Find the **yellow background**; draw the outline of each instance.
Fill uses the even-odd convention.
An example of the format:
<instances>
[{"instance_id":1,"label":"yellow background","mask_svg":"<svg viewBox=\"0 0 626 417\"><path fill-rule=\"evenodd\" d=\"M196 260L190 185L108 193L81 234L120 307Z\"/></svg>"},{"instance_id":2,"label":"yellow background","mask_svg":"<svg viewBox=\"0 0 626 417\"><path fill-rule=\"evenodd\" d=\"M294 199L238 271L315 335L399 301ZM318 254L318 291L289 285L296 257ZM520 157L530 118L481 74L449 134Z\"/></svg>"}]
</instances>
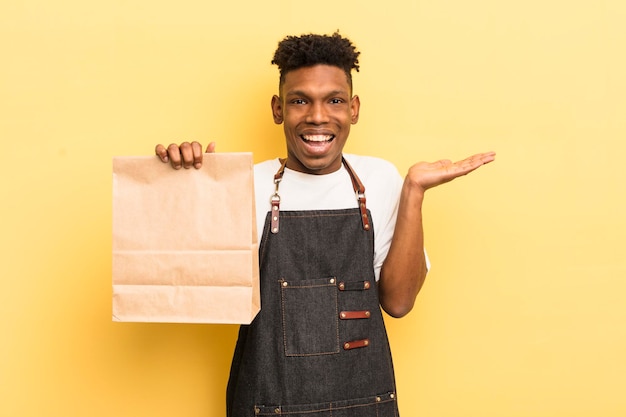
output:
<instances>
[{"instance_id":1,"label":"yellow background","mask_svg":"<svg viewBox=\"0 0 626 417\"><path fill-rule=\"evenodd\" d=\"M112 323L111 314L111 158L116 155L150 155L155 144L186 140L218 141L218 151L254 151L256 161L285 154L281 128L272 124L269 103L277 85L277 70L269 64L276 44L285 35L340 30L360 47L362 71L354 76L362 104L361 121L354 129L346 151L387 157L403 172L417 160L459 159L478 151L496 150L497 161L469 176L429 192L425 209L426 242L433 266L413 313L401 320L387 320L395 359L402 415L435 417L622 416L626 414L626 313L625 198L623 156L626 146L626 4L621 0L577 0L304 1L285 0L216 2L203 0L154 1L2 0L0 7L1 268L0 313L0 416L189 416L221 416L224 412L224 390L236 334L236 326Z\"/></svg>"}]
</instances>

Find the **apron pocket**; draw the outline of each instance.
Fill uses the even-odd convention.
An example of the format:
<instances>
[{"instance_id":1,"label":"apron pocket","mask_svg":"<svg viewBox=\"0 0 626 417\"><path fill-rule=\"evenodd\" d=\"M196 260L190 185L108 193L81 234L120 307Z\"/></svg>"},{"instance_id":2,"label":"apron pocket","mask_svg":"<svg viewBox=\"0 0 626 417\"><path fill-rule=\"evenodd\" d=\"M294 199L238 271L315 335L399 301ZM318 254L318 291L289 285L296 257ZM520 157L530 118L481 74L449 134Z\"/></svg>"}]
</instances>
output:
<instances>
[{"instance_id":1,"label":"apron pocket","mask_svg":"<svg viewBox=\"0 0 626 417\"><path fill-rule=\"evenodd\" d=\"M333 354L339 353L338 301L335 277L317 279L292 281L283 279L279 281L281 293L282 322L283 328L285 356L303 356Z\"/></svg>"}]
</instances>

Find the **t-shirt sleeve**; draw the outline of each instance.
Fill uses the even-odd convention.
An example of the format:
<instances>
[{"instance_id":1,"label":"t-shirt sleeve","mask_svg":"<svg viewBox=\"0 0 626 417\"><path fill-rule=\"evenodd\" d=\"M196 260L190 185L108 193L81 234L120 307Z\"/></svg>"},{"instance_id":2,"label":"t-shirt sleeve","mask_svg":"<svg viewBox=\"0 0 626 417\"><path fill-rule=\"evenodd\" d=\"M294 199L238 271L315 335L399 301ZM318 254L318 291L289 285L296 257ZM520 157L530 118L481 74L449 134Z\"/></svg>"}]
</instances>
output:
<instances>
[{"instance_id":1,"label":"t-shirt sleeve","mask_svg":"<svg viewBox=\"0 0 626 417\"><path fill-rule=\"evenodd\" d=\"M389 250L394 233L398 210L398 207L403 184L403 179L395 167L392 167L389 171L386 176L380 176L385 179L382 188L379 192L376 210L380 210L378 222L378 228L375 224L375 239L374 270L377 282L380 277L380 272ZM425 249L424 251L427 270L430 270L430 261Z\"/></svg>"},{"instance_id":2,"label":"t-shirt sleeve","mask_svg":"<svg viewBox=\"0 0 626 417\"><path fill-rule=\"evenodd\" d=\"M389 250L394 231L398 210L399 198L401 193L403 180L394 166L388 170L385 176L378 177L383 179L377 196L376 209L379 213L378 225L375 224L375 242L374 265L374 270L377 282L380 276L380 271Z\"/></svg>"}]
</instances>

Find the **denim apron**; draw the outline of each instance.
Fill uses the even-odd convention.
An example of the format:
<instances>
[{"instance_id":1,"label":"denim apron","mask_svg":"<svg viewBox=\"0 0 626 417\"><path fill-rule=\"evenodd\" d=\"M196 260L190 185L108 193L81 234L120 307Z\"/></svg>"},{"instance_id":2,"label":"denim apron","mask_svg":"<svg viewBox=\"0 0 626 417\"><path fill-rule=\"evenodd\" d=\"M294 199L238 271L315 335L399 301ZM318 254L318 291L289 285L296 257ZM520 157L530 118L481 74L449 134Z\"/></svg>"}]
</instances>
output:
<instances>
[{"instance_id":1,"label":"denim apron","mask_svg":"<svg viewBox=\"0 0 626 417\"><path fill-rule=\"evenodd\" d=\"M348 164L343 160L359 198L359 208L351 209L307 211L279 211L278 185L282 178L285 162L275 177L276 192L272 198L272 210L267 215L259 250L262 309L250 326L241 326L232 364L227 391L227 417L242 417L286 415L292 417L398 417L392 360L379 302L373 267L374 241L369 212L365 206L364 188Z\"/></svg>"}]
</instances>

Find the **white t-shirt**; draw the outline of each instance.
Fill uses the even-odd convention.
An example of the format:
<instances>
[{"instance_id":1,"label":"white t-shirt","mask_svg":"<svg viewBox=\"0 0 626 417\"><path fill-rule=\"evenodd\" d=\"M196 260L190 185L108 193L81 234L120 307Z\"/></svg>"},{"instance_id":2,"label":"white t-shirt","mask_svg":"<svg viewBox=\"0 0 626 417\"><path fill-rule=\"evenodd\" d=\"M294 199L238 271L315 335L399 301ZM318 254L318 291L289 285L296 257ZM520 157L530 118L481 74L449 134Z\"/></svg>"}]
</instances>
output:
<instances>
[{"instance_id":1,"label":"white t-shirt","mask_svg":"<svg viewBox=\"0 0 626 417\"><path fill-rule=\"evenodd\" d=\"M404 181L393 164L382 159L373 157L344 154L345 158L351 166L365 187L366 204L371 213L374 230L374 269L377 281L383 263L387 255L393 234L396 220L399 198ZM286 169L279 186L280 210L315 210L357 208L358 204L349 174L343 165L340 170L326 175L312 175ZM275 190L274 176L280 167L279 159L273 159L255 165L254 173L257 222L260 242L267 213L271 208L270 199Z\"/></svg>"}]
</instances>

